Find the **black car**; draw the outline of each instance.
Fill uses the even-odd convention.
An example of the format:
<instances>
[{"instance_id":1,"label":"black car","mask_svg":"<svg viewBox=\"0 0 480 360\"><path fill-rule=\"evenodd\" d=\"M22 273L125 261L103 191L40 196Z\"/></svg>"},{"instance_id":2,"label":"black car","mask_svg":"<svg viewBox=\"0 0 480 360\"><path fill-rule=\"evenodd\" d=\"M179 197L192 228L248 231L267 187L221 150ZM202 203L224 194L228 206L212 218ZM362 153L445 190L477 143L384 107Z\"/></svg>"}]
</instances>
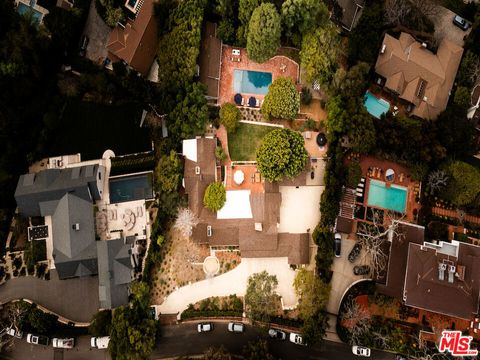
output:
<instances>
[{"instance_id":1,"label":"black car","mask_svg":"<svg viewBox=\"0 0 480 360\"><path fill-rule=\"evenodd\" d=\"M352 263L357 259L361 251L362 247L362 245L361 244L357 242L354 246L350 252L348 256L348 260Z\"/></svg>"},{"instance_id":2,"label":"black car","mask_svg":"<svg viewBox=\"0 0 480 360\"><path fill-rule=\"evenodd\" d=\"M366 265L361 265L363 266L354 266L353 271L355 275L368 275L370 272L370 266Z\"/></svg>"},{"instance_id":3,"label":"black car","mask_svg":"<svg viewBox=\"0 0 480 360\"><path fill-rule=\"evenodd\" d=\"M336 257L340 257L341 253L341 236L339 233L335 233L334 246L334 253Z\"/></svg>"},{"instance_id":4,"label":"black car","mask_svg":"<svg viewBox=\"0 0 480 360\"><path fill-rule=\"evenodd\" d=\"M468 29L470 25L465 19L457 15L453 18L453 24L458 27L465 31L468 30Z\"/></svg>"}]
</instances>

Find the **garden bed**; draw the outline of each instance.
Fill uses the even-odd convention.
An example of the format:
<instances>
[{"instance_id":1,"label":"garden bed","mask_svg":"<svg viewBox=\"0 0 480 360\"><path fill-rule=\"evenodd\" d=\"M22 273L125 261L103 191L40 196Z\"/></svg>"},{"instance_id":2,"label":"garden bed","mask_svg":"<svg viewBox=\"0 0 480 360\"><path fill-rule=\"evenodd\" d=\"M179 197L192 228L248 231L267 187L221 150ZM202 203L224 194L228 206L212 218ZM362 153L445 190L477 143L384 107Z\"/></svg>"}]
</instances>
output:
<instances>
[{"instance_id":1,"label":"garden bed","mask_svg":"<svg viewBox=\"0 0 480 360\"><path fill-rule=\"evenodd\" d=\"M190 304L188 308L181 315L182 320L200 317L241 317L243 312L243 299L233 294L226 297L213 297L202 300L194 304Z\"/></svg>"}]
</instances>

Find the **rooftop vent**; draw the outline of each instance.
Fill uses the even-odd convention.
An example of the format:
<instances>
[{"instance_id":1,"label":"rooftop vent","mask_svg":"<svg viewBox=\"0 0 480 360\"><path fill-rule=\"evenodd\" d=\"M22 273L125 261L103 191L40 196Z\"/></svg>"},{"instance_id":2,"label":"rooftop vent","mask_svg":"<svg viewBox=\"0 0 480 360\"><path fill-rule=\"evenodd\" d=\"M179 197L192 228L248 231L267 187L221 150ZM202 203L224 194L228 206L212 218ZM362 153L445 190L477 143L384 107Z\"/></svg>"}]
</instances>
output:
<instances>
[{"instance_id":1,"label":"rooftop vent","mask_svg":"<svg viewBox=\"0 0 480 360\"><path fill-rule=\"evenodd\" d=\"M449 283L453 283L454 279L454 275L456 270L455 266L451 265L448 268L448 276L449 274L448 281Z\"/></svg>"},{"instance_id":2,"label":"rooftop vent","mask_svg":"<svg viewBox=\"0 0 480 360\"><path fill-rule=\"evenodd\" d=\"M422 47L426 49L427 47L427 43L423 42L421 45Z\"/></svg>"},{"instance_id":3,"label":"rooftop vent","mask_svg":"<svg viewBox=\"0 0 480 360\"><path fill-rule=\"evenodd\" d=\"M384 54L386 49L386 44L383 44L381 50L381 54Z\"/></svg>"},{"instance_id":4,"label":"rooftop vent","mask_svg":"<svg viewBox=\"0 0 480 360\"><path fill-rule=\"evenodd\" d=\"M212 235L212 228L209 224L207 227L207 237L211 237Z\"/></svg>"},{"instance_id":5,"label":"rooftop vent","mask_svg":"<svg viewBox=\"0 0 480 360\"><path fill-rule=\"evenodd\" d=\"M440 263L438 267L439 273L439 280L442 281L445 279L445 271L447 268L447 264Z\"/></svg>"},{"instance_id":6,"label":"rooftop vent","mask_svg":"<svg viewBox=\"0 0 480 360\"><path fill-rule=\"evenodd\" d=\"M195 168L195 174L198 175L200 174L200 168L201 167L197 166Z\"/></svg>"},{"instance_id":7,"label":"rooftop vent","mask_svg":"<svg viewBox=\"0 0 480 360\"><path fill-rule=\"evenodd\" d=\"M79 231L80 230L80 226L79 223L76 223L72 225L72 229L76 231Z\"/></svg>"}]
</instances>

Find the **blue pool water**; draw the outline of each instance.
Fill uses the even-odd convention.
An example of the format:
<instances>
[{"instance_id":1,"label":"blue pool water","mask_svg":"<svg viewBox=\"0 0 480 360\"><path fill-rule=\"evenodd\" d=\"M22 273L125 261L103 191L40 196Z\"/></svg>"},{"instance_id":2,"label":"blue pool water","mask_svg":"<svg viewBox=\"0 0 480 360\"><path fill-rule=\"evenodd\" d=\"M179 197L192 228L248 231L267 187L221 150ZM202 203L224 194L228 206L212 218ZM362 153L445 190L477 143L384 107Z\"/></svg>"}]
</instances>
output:
<instances>
[{"instance_id":1,"label":"blue pool water","mask_svg":"<svg viewBox=\"0 0 480 360\"><path fill-rule=\"evenodd\" d=\"M272 81L272 73L254 71L244 70L240 70L236 69L238 70L234 70L234 81L233 85L235 94L236 93L261 94L264 95L268 92L268 88Z\"/></svg>"},{"instance_id":2,"label":"blue pool water","mask_svg":"<svg viewBox=\"0 0 480 360\"><path fill-rule=\"evenodd\" d=\"M110 203L117 203L129 201L153 198L152 173L146 173L137 175L120 177L118 178L112 178L109 180L110 196Z\"/></svg>"},{"instance_id":3,"label":"blue pool water","mask_svg":"<svg viewBox=\"0 0 480 360\"><path fill-rule=\"evenodd\" d=\"M400 213L404 213L406 208L407 190L405 187L399 186L393 184L387 189L385 182L380 181L371 179L368 194L368 205L370 205L395 211Z\"/></svg>"},{"instance_id":4,"label":"blue pool water","mask_svg":"<svg viewBox=\"0 0 480 360\"><path fill-rule=\"evenodd\" d=\"M364 97L364 105L365 107L369 113L377 118L380 118L382 114L384 114L388 112L390 107L390 103L386 100L377 98L377 97L368 91L367 91Z\"/></svg>"},{"instance_id":5,"label":"blue pool water","mask_svg":"<svg viewBox=\"0 0 480 360\"><path fill-rule=\"evenodd\" d=\"M17 9L18 13L22 15L29 14L31 13L34 21L38 25L40 24L42 17L42 13L41 13L38 11L29 6L25 5L25 4L20 2L19 4L18 2Z\"/></svg>"}]
</instances>

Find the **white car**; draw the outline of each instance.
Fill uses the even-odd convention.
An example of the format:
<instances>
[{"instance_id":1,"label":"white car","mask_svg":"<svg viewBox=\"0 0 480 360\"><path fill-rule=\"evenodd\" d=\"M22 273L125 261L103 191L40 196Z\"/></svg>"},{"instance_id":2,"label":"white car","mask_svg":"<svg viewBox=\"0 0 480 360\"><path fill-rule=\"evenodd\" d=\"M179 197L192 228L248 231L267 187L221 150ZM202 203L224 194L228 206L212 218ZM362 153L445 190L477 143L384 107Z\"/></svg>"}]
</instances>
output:
<instances>
[{"instance_id":1,"label":"white car","mask_svg":"<svg viewBox=\"0 0 480 360\"><path fill-rule=\"evenodd\" d=\"M238 323L230 322L228 325L228 331L233 332L237 332L241 333L244 332L244 324L242 323Z\"/></svg>"},{"instance_id":2,"label":"white car","mask_svg":"<svg viewBox=\"0 0 480 360\"><path fill-rule=\"evenodd\" d=\"M109 340L110 342L110 337L108 336L104 336L106 337L92 337L91 340L91 347L93 348L104 349L108 348Z\"/></svg>"},{"instance_id":3,"label":"white car","mask_svg":"<svg viewBox=\"0 0 480 360\"><path fill-rule=\"evenodd\" d=\"M17 331L15 328L11 327L10 327L5 330L7 334L11 336L16 338L21 339L23 338L23 332L21 331Z\"/></svg>"},{"instance_id":4,"label":"white car","mask_svg":"<svg viewBox=\"0 0 480 360\"><path fill-rule=\"evenodd\" d=\"M53 338L52 341L52 346L55 348L63 348L70 349L74 347L74 338L61 339L59 338Z\"/></svg>"},{"instance_id":5,"label":"white car","mask_svg":"<svg viewBox=\"0 0 480 360\"><path fill-rule=\"evenodd\" d=\"M370 357L371 353L371 350L368 348L355 345L353 346L352 347L352 352L354 355L366 357Z\"/></svg>"},{"instance_id":6,"label":"white car","mask_svg":"<svg viewBox=\"0 0 480 360\"><path fill-rule=\"evenodd\" d=\"M204 332L209 332L213 330L213 324L211 323L199 323L197 326L197 330L199 333Z\"/></svg>"},{"instance_id":7,"label":"white car","mask_svg":"<svg viewBox=\"0 0 480 360\"><path fill-rule=\"evenodd\" d=\"M27 334L27 343L38 345L42 345L47 346L49 343L49 338L45 336L32 334L28 333L30 334Z\"/></svg>"},{"instance_id":8,"label":"white car","mask_svg":"<svg viewBox=\"0 0 480 360\"><path fill-rule=\"evenodd\" d=\"M290 333L289 338L290 342L294 343L298 345L301 345L305 346L308 344L304 343L302 336L299 334L294 333Z\"/></svg>"}]
</instances>

